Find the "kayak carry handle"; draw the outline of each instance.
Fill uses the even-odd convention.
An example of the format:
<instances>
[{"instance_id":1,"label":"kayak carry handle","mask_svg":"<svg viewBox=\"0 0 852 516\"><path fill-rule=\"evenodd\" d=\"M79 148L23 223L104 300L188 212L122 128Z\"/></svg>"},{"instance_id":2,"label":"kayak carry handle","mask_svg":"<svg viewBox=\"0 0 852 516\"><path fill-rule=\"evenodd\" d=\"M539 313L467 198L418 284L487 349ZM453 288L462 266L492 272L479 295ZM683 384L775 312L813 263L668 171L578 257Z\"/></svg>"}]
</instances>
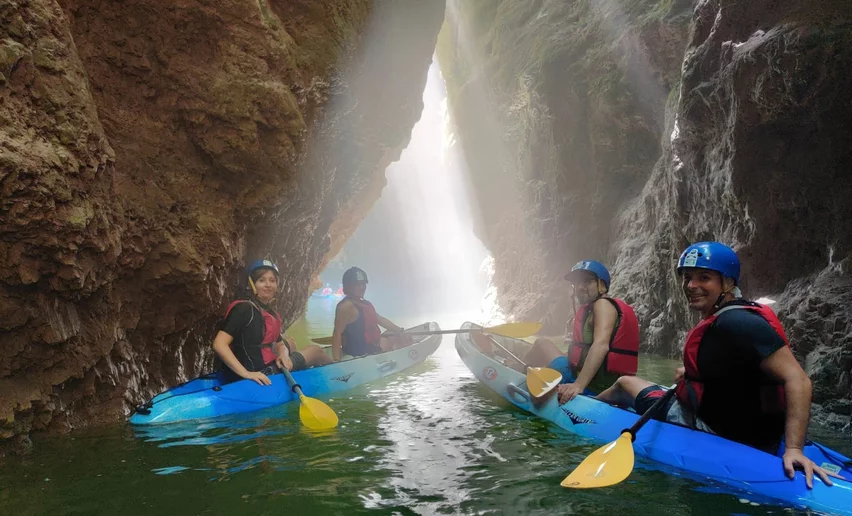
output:
<instances>
[{"instance_id":1,"label":"kayak carry handle","mask_svg":"<svg viewBox=\"0 0 852 516\"><path fill-rule=\"evenodd\" d=\"M390 360L384 362L380 364L379 369L380 372L385 373L390 371L395 368L396 368L397 364L395 360Z\"/></svg>"},{"instance_id":2,"label":"kayak carry handle","mask_svg":"<svg viewBox=\"0 0 852 516\"><path fill-rule=\"evenodd\" d=\"M530 398L529 393L528 393L514 384L510 383L507 386L507 391L512 398L520 403L530 403Z\"/></svg>"}]
</instances>

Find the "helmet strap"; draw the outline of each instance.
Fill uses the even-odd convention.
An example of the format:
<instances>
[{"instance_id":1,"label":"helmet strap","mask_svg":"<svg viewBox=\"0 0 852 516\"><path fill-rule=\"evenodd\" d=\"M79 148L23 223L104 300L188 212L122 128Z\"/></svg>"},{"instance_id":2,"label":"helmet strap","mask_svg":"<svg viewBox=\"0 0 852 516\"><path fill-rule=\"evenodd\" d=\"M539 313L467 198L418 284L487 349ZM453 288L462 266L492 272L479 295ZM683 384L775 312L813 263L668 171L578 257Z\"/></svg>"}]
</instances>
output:
<instances>
[{"instance_id":1,"label":"helmet strap","mask_svg":"<svg viewBox=\"0 0 852 516\"><path fill-rule=\"evenodd\" d=\"M720 294L714 306L714 311L718 309L720 306L726 302L726 296L729 294L735 299L743 297L739 288L735 285L727 290L723 290ZM723 287L724 285L724 277L722 277Z\"/></svg>"},{"instance_id":2,"label":"helmet strap","mask_svg":"<svg viewBox=\"0 0 852 516\"><path fill-rule=\"evenodd\" d=\"M257 290L253 280L252 279L250 274L248 277L248 282L251 289L254 295L257 296Z\"/></svg>"}]
</instances>

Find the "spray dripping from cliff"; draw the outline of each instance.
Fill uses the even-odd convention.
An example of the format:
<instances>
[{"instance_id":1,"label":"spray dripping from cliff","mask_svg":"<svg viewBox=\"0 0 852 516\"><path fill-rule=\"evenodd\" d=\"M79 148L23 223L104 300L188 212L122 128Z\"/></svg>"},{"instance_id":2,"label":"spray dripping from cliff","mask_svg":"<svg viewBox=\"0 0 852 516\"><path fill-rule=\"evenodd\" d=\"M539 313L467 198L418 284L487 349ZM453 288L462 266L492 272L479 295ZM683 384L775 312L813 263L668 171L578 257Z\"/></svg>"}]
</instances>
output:
<instances>
[{"instance_id":1,"label":"spray dripping from cliff","mask_svg":"<svg viewBox=\"0 0 852 516\"><path fill-rule=\"evenodd\" d=\"M336 288L344 269L356 265L366 270L370 279L368 295L382 314L415 317L427 314L461 314L481 320L498 317L493 305L494 295L486 296L492 269L490 255L473 231L476 209L471 207L471 194L463 159L453 137L452 124L447 112L445 87L437 63L432 61L423 96L424 106L420 120L413 128L410 143L397 161L386 170L387 183L379 200L340 253L321 275L321 279Z\"/></svg>"}]
</instances>

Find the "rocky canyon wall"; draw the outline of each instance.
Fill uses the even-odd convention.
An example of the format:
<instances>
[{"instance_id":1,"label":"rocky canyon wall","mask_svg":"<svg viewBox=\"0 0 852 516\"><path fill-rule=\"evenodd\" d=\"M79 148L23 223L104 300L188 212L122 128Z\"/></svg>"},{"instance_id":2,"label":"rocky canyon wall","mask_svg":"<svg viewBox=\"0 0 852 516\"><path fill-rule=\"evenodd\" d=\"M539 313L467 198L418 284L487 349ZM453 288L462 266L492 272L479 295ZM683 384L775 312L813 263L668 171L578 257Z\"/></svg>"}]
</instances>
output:
<instances>
[{"instance_id":1,"label":"rocky canyon wall","mask_svg":"<svg viewBox=\"0 0 852 516\"><path fill-rule=\"evenodd\" d=\"M815 384L814 400L836 427L848 426L852 400L852 308L852 225L852 173L850 167L852 52L852 4L843 1L763 0L740 2L731 0L667 1L614 0L542 2L450 2L447 13L453 29L443 32L438 44L452 103L473 180L479 182L480 233L495 257L495 278L503 307L521 317L543 318L556 333L568 316L568 292L560 276L582 257L600 257L612 270L614 293L634 304L641 318L644 350L678 357L683 334L696 320L686 311L673 269L679 253L690 242L715 238L735 247L744 261L742 287L748 297L770 296L791 337L792 345ZM519 208L513 212L502 208L517 201Z\"/></svg>"},{"instance_id":2,"label":"rocky canyon wall","mask_svg":"<svg viewBox=\"0 0 852 516\"><path fill-rule=\"evenodd\" d=\"M495 280L506 312L544 320L548 332L561 332L572 310L563 276L581 258L606 256L613 243L620 212L643 189L660 154L660 142L664 132L667 99L676 94L692 11L690 1L542 0L529 2L476 0L448 2L447 25L439 39L438 54L445 75L454 119L466 155L481 214L479 233L495 257ZM624 287L623 282L615 281L614 288Z\"/></svg>"},{"instance_id":3,"label":"rocky canyon wall","mask_svg":"<svg viewBox=\"0 0 852 516\"><path fill-rule=\"evenodd\" d=\"M685 55L680 96L674 108L671 131L662 156L644 190L620 218L619 239L611 251L617 273L631 278L624 291L639 302L648 324L647 347L675 354L687 327L696 321L687 312L671 265L688 242L715 238L735 247L743 262L741 287L750 298L768 296L785 325L793 348L814 383L814 400L818 414L823 403L834 414L828 418L839 427L849 426L852 364L852 196L852 99L848 92L852 82L852 6L847 2L758 1L746 3L706 0L696 6L690 42Z\"/></svg>"},{"instance_id":4,"label":"rocky canyon wall","mask_svg":"<svg viewBox=\"0 0 852 516\"><path fill-rule=\"evenodd\" d=\"M178 2L83 0L19 0L0 4L0 441L4 448L27 441L30 430L58 430L121 417L134 404L165 387L203 372L209 365L212 322L234 292L244 261L269 256L281 266L284 288L277 302L288 324L303 310L311 280L354 228L381 192L385 167L400 154L420 113L423 87L444 13L444 2L405 0L282 1L215 0Z\"/></svg>"}]
</instances>

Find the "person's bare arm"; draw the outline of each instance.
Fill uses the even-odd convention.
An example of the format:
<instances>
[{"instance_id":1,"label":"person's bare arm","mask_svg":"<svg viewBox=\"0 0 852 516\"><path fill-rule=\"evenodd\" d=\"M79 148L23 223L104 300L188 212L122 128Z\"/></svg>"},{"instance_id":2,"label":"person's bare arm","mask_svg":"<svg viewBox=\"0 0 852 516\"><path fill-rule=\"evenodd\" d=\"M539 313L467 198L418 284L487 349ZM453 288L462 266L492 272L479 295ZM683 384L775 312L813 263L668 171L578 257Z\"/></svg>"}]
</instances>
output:
<instances>
[{"instance_id":1,"label":"person's bare arm","mask_svg":"<svg viewBox=\"0 0 852 516\"><path fill-rule=\"evenodd\" d=\"M616 322L618 313L613 304L604 299L600 299L593 305L594 321L594 339L586 358L581 371L575 383L581 390L587 387L603 364L609 349L609 344Z\"/></svg>"},{"instance_id":2,"label":"person's bare arm","mask_svg":"<svg viewBox=\"0 0 852 516\"><path fill-rule=\"evenodd\" d=\"M819 467L812 461L803 455L803 450L809 421L812 390L811 381L796 360L788 346L779 349L770 355L761 362L761 369L782 383L784 387L786 400L785 449L783 460L784 468L788 477L794 478L794 472L797 467L805 472L807 487L812 488L813 473L817 473L826 485L832 485L828 475L842 478Z\"/></svg>"},{"instance_id":3,"label":"person's bare arm","mask_svg":"<svg viewBox=\"0 0 852 516\"><path fill-rule=\"evenodd\" d=\"M377 314L377 318L379 325L391 331L399 333L403 331L403 328L397 325L381 315Z\"/></svg>"},{"instance_id":4,"label":"person's bare arm","mask_svg":"<svg viewBox=\"0 0 852 516\"><path fill-rule=\"evenodd\" d=\"M358 319L358 311L352 302L346 301L338 304L335 314L335 320L332 345L332 357L334 361L340 361L342 353L342 335L347 325Z\"/></svg>"},{"instance_id":5,"label":"person's bare arm","mask_svg":"<svg viewBox=\"0 0 852 516\"><path fill-rule=\"evenodd\" d=\"M615 325L618 313L614 306L608 300L602 299L593 304L594 324L594 339L585 359L583 366L575 382L568 384L560 385L558 389L558 400L560 404L567 403L583 392L585 388L589 385L603 363L609 350L609 344Z\"/></svg>"},{"instance_id":6,"label":"person's bare arm","mask_svg":"<svg viewBox=\"0 0 852 516\"><path fill-rule=\"evenodd\" d=\"M223 362L240 377L253 380L261 385L271 385L271 382L267 376L260 372L250 372L242 365L233 353L230 346L234 338L229 334L223 331L219 331L214 340L212 346L214 350Z\"/></svg>"},{"instance_id":7,"label":"person's bare arm","mask_svg":"<svg viewBox=\"0 0 852 516\"><path fill-rule=\"evenodd\" d=\"M276 358L276 363L279 368L288 370L288 371L292 370L293 365L290 357L290 353L286 343L285 344L285 339L289 339L283 333L275 344ZM295 345L291 341L290 345Z\"/></svg>"}]
</instances>

